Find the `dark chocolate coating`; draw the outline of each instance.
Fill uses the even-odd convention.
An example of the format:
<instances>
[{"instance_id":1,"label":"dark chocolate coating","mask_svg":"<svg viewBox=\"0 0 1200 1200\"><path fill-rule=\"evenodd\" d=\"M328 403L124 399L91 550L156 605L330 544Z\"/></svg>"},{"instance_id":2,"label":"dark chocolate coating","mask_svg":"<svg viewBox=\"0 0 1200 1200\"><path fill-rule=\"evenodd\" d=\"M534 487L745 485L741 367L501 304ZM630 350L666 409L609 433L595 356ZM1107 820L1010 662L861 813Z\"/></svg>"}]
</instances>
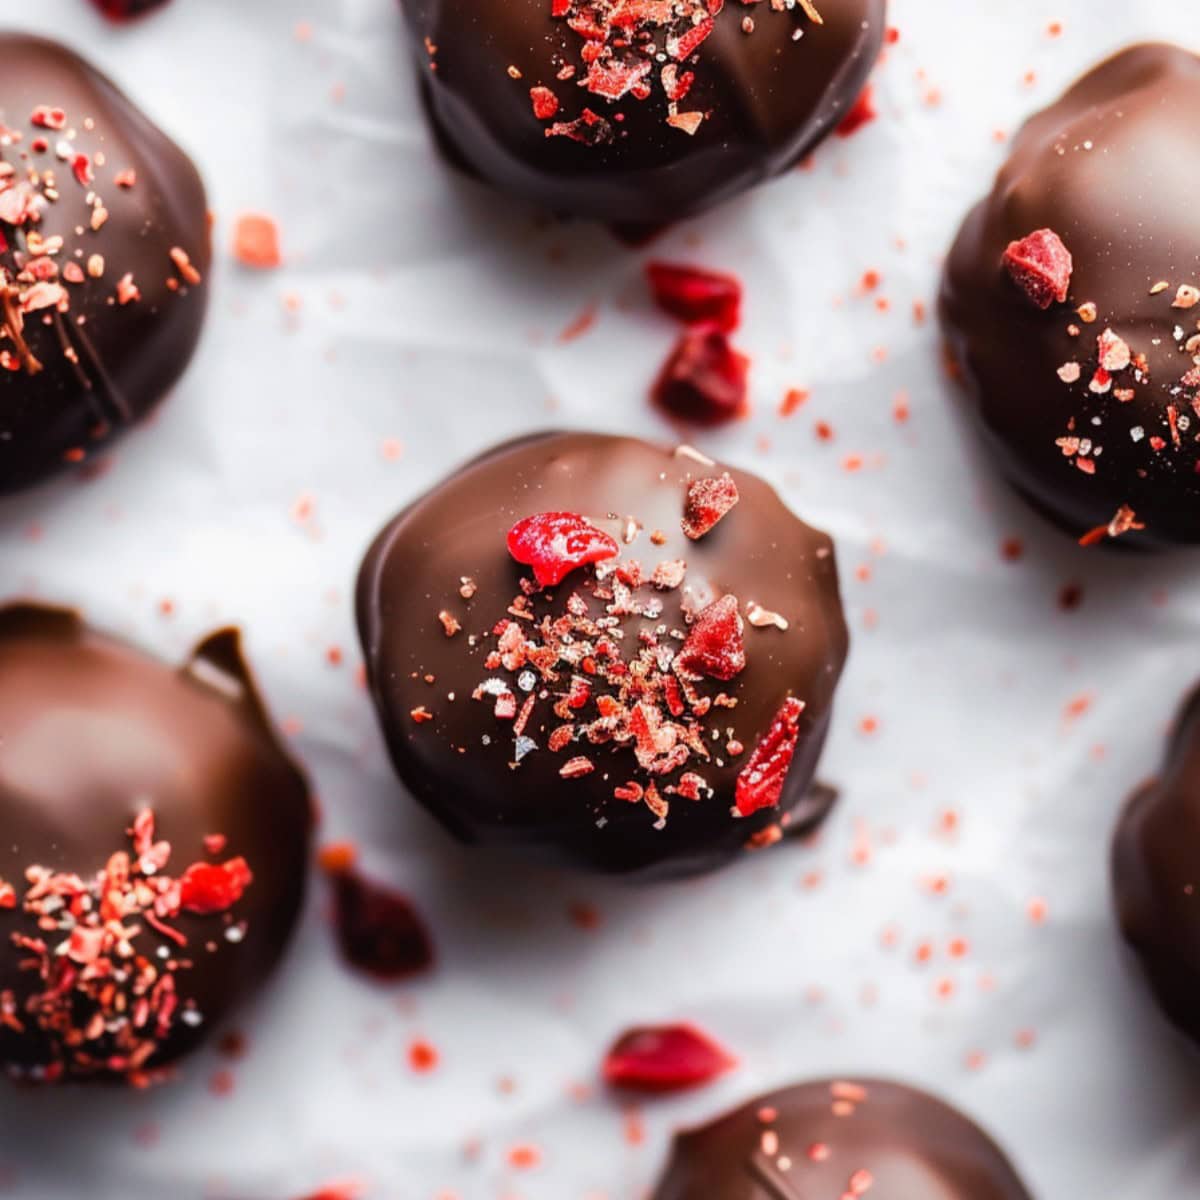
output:
<instances>
[{"instance_id":1,"label":"dark chocolate coating","mask_svg":"<svg viewBox=\"0 0 1200 1200\"><path fill-rule=\"evenodd\" d=\"M825 24L817 26L800 9L776 13L766 3L750 9L730 0L716 18L714 31L685 64L696 79L681 108L709 114L693 135L667 125L668 101L656 81L650 98L609 101L557 76L564 64L579 66L583 40L551 13L551 0L402 0L433 124L449 156L497 188L559 214L633 225L661 225L689 217L791 167L834 128L855 100L877 58L885 30L885 0L815 0ZM536 118L529 95L533 86L548 86L561 100L557 121L575 120L586 107L608 120L623 114L608 145L581 145L564 136L546 137L548 122ZM744 33L740 23L748 15L754 19L754 32ZM520 71L521 79L509 77L510 66Z\"/></svg>"},{"instance_id":2,"label":"dark chocolate coating","mask_svg":"<svg viewBox=\"0 0 1200 1200\"><path fill-rule=\"evenodd\" d=\"M198 342L207 301L210 245L205 191L190 159L137 109L110 81L69 50L38 37L0 34L0 124L21 134L21 141L0 147L0 160L16 170L18 180L42 172L33 194L44 194L44 172L52 171L57 198L44 206L40 221L19 228L0 220L5 247L0 263L17 287L29 259L27 232L65 239L53 261L60 271L70 263L82 269L82 278L72 283L57 277L68 295L68 311L38 310L25 316L23 336L41 369L0 370L0 494L15 492L101 452L158 404L184 371ZM56 150L60 142L88 156L95 181L82 184ZM67 119L64 130L37 127L30 118L38 106L62 109ZM128 274L141 299L117 303L117 285ZM170 256L173 249L182 251L201 280L190 282ZM103 275L94 278L86 268L93 255L104 258ZM137 177L131 186L118 186L116 177L132 169ZM97 205L108 213L99 230L91 227ZM0 335L0 349L15 353L13 338ZM49 143L45 150L33 149L39 137Z\"/></svg>"},{"instance_id":3,"label":"dark chocolate coating","mask_svg":"<svg viewBox=\"0 0 1200 1200\"><path fill-rule=\"evenodd\" d=\"M941 297L943 327L973 400L989 455L1020 492L1056 523L1077 536L1110 521L1120 506L1129 506L1147 529L1126 534L1121 542L1157 546L1200 541L1200 481L1194 387L1181 387L1181 379L1195 363L1174 335L1178 325L1188 338L1197 333L1200 308L1172 308L1178 286L1200 284L1200 231L1195 217L1200 165L1195 149L1200 99L1200 57L1167 45L1142 45L1125 51L1099 66L1021 130L991 195L968 216L948 260ZM1075 260L1068 301L1042 311L1009 277L1002 263L1007 245L1045 227L1058 234ZM1108 327L1148 360L1150 380L1138 383L1131 369L1114 373L1114 387L1134 389L1132 400L1088 390L1098 359L1096 337ZM1065 437L1088 438L1103 452L1085 456L1095 471L1089 475L1056 442ZM1056 372L1070 361L1083 366L1078 382L1065 383ZM1177 446L1171 436L1169 405L1185 423ZM1082 322L1075 309L1090 302L1097 306L1095 323ZM1170 286L1151 295L1160 281Z\"/></svg>"},{"instance_id":4,"label":"dark chocolate coating","mask_svg":"<svg viewBox=\"0 0 1200 1200\"><path fill-rule=\"evenodd\" d=\"M1116 831L1113 860L1115 898L1121 929L1144 969L1158 1001L1170 1020L1192 1039L1200 1042L1200 853L1200 694L1198 690L1186 701L1178 720L1161 777L1143 787L1130 799Z\"/></svg>"},{"instance_id":5,"label":"dark chocolate coating","mask_svg":"<svg viewBox=\"0 0 1200 1200\"><path fill-rule=\"evenodd\" d=\"M370 687L397 771L411 793L464 842L530 846L595 870L652 877L697 872L719 866L780 822L799 828L815 825L831 807L827 792L807 792L829 724L832 700L848 646L831 539L796 519L766 482L718 463L711 466L632 438L550 432L503 445L461 469L391 522L374 543L359 574L358 618ZM704 775L716 794L695 801L674 797L663 829L645 805L613 798L613 788L630 780L646 782L630 747L547 749L547 735L560 723L541 702L527 731L540 746L513 769L514 738L471 693L485 678L505 672L485 669L484 658L495 639L482 636L472 649L469 634L486 635L506 612L528 573L506 551L506 533L515 523L537 512L575 511L621 542L626 516L645 527L631 545L621 544L621 561L637 559L648 573L659 562L682 558L689 565L684 588L661 593L664 608L659 620L621 619L631 645L641 629L685 629L684 606L689 597L735 594L744 608L753 601L789 619L789 629L745 627L746 669L722 688L737 699L737 708L715 711L709 725L723 734L712 748L724 761L687 765ZM805 702L798 743L779 806L740 819L731 815L738 773L789 694ZM730 471L741 494L738 505L699 542L684 537L681 520L688 481ZM572 589L593 577L586 567L569 576L536 611L560 614ZM561 779L562 764L576 753L592 753L597 770L582 778ZM460 621L463 632L447 638L438 616L443 609ZM733 758L722 750L731 726L746 752ZM478 591L467 601L458 593L462 576L474 579ZM435 719L418 725L409 714L423 705ZM666 539L656 547L649 536L657 529Z\"/></svg>"},{"instance_id":6,"label":"dark chocolate coating","mask_svg":"<svg viewBox=\"0 0 1200 1200\"><path fill-rule=\"evenodd\" d=\"M303 902L312 818L308 784L275 735L242 656L236 630L220 631L200 643L184 665L176 670L89 628L72 612L19 604L0 609L0 879L22 893L31 864L91 878L115 852L131 849L126 833L139 810L153 811L158 836L172 846L167 872L177 879L190 864L244 857L254 879L227 915L182 914L168 922L188 939L182 950L144 925L133 946L153 961L161 946L194 963L174 976L180 1006L193 1001L201 1019L192 1023L177 1019L145 1066L151 1072L185 1054L265 980L284 950ZM10 988L23 1015L27 997L40 986L37 975L20 968L22 953L11 944L13 933L36 934L35 918L18 907L0 910L0 995ZM24 1035L0 1025L0 1065L17 1074L38 1077L63 1056L29 1021ZM244 938L236 942L225 937L229 922L245 922ZM217 833L227 840L219 852L206 851L204 838ZM105 1079L125 1073L85 1072ZM62 934L46 935L53 946ZM81 1074L66 1067L67 1079Z\"/></svg>"},{"instance_id":7,"label":"dark chocolate coating","mask_svg":"<svg viewBox=\"0 0 1200 1200\"><path fill-rule=\"evenodd\" d=\"M967 1117L933 1097L903 1085L871 1080L811 1082L762 1097L710 1125L681 1135L653 1200L821 1200L860 1195L888 1200L1030 1200L1030 1195L1001 1149ZM843 1097L866 1096L853 1102Z\"/></svg>"}]
</instances>

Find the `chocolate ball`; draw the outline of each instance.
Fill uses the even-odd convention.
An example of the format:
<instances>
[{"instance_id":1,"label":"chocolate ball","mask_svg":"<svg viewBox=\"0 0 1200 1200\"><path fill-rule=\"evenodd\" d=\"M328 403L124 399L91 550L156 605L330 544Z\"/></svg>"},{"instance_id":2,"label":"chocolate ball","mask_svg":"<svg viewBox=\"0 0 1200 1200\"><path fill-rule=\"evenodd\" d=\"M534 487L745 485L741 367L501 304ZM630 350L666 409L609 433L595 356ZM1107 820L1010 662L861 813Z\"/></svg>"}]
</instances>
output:
<instances>
[{"instance_id":1,"label":"chocolate ball","mask_svg":"<svg viewBox=\"0 0 1200 1200\"><path fill-rule=\"evenodd\" d=\"M1113 858L1113 878L1120 928L1139 961L1161 1006L1171 1021L1193 1040L1200 1041L1200 1014L1195 1000L1200 983L1200 874L1196 868L1200 861L1200 694L1197 690L1185 703L1169 746L1165 765L1160 777L1139 790L1128 803L1116 831Z\"/></svg>"},{"instance_id":2,"label":"chocolate ball","mask_svg":"<svg viewBox=\"0 0 1200 1200\"><path fill-rule=\"evenodd\" d=\"M193 1047L263 982L281 956L302 905L312 816L306 779L278 742L231 629L209 636L176 671L88 627L72 612L19 604L0 609L0 937L0 1063L15 1077L47 1082L94 1079L146 1084Z\"/></svg>"},{"instance_id":3,"label":"chocolate ball","mask_svg":"<svg viewBox=\"0 0 1200 1200\"><path fill-rule=\"evenodd\" d=\"M1089 542L1119 537L1126 543L1159 546L1200 541L1200 319L1200 235L1194 215L1200 164L1195 151L1196 114L1200 111L1200 57L1169 45L1143 45L1125 51L1099 66L1020 130L991 195L969 215L949 255L940 308L951 351L969 390L989 457L1028 500L1058 525Z\"/></svg>"},{"instance_id":4,"label":"chocolate ball","mask_svg":"<svg viewBox=\"0 0 1200 1200\"><path fill-rule=\"evenodd\" d=\"M1030 1195L1001 1149L967 1117L931 1096L894 1082L842 1080L809 1083L764 1096L712 1124L678 1136L669 1165L653 1200L800 1200L879 1196L888 1200L1030 1200Z\"/></svg>"},{"instance_id":5,"label":"chocolate ball","mask_svg":"<svg viewBox=\"0 0 1200 1200\"><path fill-rule=\"evenodd\" d=\"M616 223L661 225L689 217L789 168L829 133L852 106L877 58L885 30L885 0L790 0L783 6L680 0L636 7L595 0L403 0L429 112L442 145L452 159L495 187L558 213Z\"/></svg>"},{"instance_id":6,"label":"chocolate ball","mask_svg":"<svg viewBox=\"0 0 1200 1200\"><path fill-rule=\"evenodd\" d=\"M0 494L19 491L67 466L90 460L153 409L180 377L197 344L206 307L210 248L205 192L192 162L105 77L63 46L33 36L0 35L4 67L0 82Z\"/></svg>"},{"instance_id":7,"label":"chocolate ball","mask_svg":"<svg viewBox=\"0 0 1200 1200\"><path fill-rule=\"evenodd\" d=\"M684 448L672 451L629 438L550 432L503 445L470 463L395 518L379 536L360 569L357 614L370 687L396 769L411 793L464 842L529 846L594 870L652 876L699 872L821 821L833 801L828 789L808 789L826 733L848 642L831 540L794 517L767 483Z\"/></svg>"}]
</instances>

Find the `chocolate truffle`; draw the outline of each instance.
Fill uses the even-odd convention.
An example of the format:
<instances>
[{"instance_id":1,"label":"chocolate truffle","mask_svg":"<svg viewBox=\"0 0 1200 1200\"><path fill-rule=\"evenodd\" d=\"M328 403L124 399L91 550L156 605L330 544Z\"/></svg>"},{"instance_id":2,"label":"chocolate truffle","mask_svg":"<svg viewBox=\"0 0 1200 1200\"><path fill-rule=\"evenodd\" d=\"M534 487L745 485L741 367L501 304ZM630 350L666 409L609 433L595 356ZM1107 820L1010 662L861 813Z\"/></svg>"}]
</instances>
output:
<instances>
[{"instance_id":1,"label":"chocolate truffle","mask_svg":"<svg viewBox=\"0 0 1200 1200\"><path fill-rule=\"evenodd\" d=\"M1113 861L1115 897L1121 929L1143 967L1156 997L1169 1018L1192 1039L1200 1042L1200 889L1200 693L1197 689L1185 703L1171 741L1162 775L1138 791L1128 803L1116 832Z\"/></svg>"},{"instance_id":2,"label":"chocolate truffle","mask_svg":"<svg viewBox=\"0 0 1200 1200\"><path fill-rule=\"evenodd\" d=\"M703 871L821 820L832 803L828 789L809 789L848 646L831 540L794 517L767 483L683 448L671 452L630 438L550 432L501 446L471 463L399 515L379 536L360 571L357 609L368 680L398 774L414 796L464 842L530 845L599 871L656 876Z\"/></svg>"},{"instance_id":3,"label":"chocolate truffle","mask_svg":"<svg viewBox=\"0 0 1200 1200\"><path fill-rule=\"evenodd\" d=\"M74 613L26 605L0 608L0 939L0 1062L14 1077L42 1081L99 1079L143 1084L153 1081L261 984L281 956L302 904L312 817L306 780L276 739L231 629L209 636L177 671L85 626Z\"/></svg>"},{"instance_id":4,"label":"chocolate truffle","mask_svg":"<svg viewBox=\"0 0 1200 1200\"><path fill-rule=\"evenodd\" d=\"M723 0L659 0L651 5L601 0L403 0L434 129L450 158L498 188L561 214L636 225L660 225L686 218L789 168L831 131L852 106L877 58L885 30L885 0L793 0L751 8Z\"/></svg>"},{"instance_id":5,"label":"chocolate truffle","mask_svg":"<svg viewBox=\"0 0 1200 1200\"><path fill-rule=\"evenodd\" d=\"M1126 50L1099 66L1022 129L989 197L969 215L949 255L940 308L952 356L965 379L990 457L1021 493L1053 521L1087 543L1119 537L1127 543L1156 546L1200 541L1200 305L1200 231L1195 218L1200 161L1195 151L1197 114L1200 110L1200 57L1167 45L1145 45Z\"/></svg>"},{"instance_id":6,"label":"chocolate truffle","mask_svg":"<svg viewBox=\"0 0 1200 1200\"><path fill-rule=\"evenodd\" d=\"M183 372L196 346L205 312L210 246L204 188L190 160L105 77L65 47L32 36L0 35L0 211L0 495L28 487L65 466L90 460L157 405Z\"/></svg>"},{"instance_id":7,"label":"chocolate truffle","mask_svg":"<svg viewBox=\"0 0 1200 1200\"><path fill-rule=\"evenodd\" d=\"M763 1097L712 1124L678 1136L671 1161L653 1200L808 1200L879 1196L881 1200L1030 1200L1030 1195L1004 1154L990 1138L962 1114L929 1095L899 1084L876 1081L823 1081L797 1086Z\"/></svg>"}]
</instances>

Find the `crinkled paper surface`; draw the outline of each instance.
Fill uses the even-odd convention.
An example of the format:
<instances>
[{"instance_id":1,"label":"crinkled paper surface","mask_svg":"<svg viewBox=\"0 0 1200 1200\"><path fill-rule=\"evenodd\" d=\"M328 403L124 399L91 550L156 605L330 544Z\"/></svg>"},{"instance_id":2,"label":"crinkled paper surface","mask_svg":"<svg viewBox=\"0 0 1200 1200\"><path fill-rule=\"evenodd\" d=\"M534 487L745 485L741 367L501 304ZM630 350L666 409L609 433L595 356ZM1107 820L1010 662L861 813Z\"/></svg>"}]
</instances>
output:
<instances>
[{"instance_id":1,"label":"crinkled paper surface","mask_svg":"<svg viewBox=\"0 0 1200 1200\"><path fill-rule=\"evenodd\" d=\"M61 481L0 508L0 591L81 605L92 619L173 658L214 624L240 622L272 706L319 785L326 840L357 840L367 869L413 894L437 937L437 970L409 986L379 988L344 970L333 949L324 881L315 877L306 921L278 981L242 1021L250 1052L236 1063L205 1052L165 1091L10 1092L0 1100L0 1192L17 1200L293 1200L333 1181L359 1180L368 1200L636 1200L654 1180L674 1126L708 1117L769 1087L827 1073L869 1072L904 1078L946 1094L995 1132L1043 1200L1200 1195L1200 1060L1164 1026L1120 950L1106 879L1110 832L1123 797L1159 763L1167 722L1200 663L1200 583L1194 554L1162 559L1082 552L1009 497L963 427L961 402L942 375L935 322L915 320L914 303L932 309L940 255L1004 155L1000 137L1102 54L1140 37L1189 37L1180 0L893 1L899 39L874 77L879 120L820 149L811 166L632 252L596 228L556 225L451 174L432 153L395 0L181 0L125 29L106 25L83 0L3 1L6 22L55 34L98 61L195 155L209 184L219 250L211 321L195 364L156 420L127 439L100 478ZM675 330L651 309L640 276L648 254L737 271L745 279L755 414L737 427L687 440L773 479L805 518L835 534L855 641L822 774L843 797L815 845L789 844L692 883L639 889L477 856L455 846L394 784L360 677L350 598L357 561L378 526L456 463L501 438L551 424L677 437L644 399ZM597 1072L606 1044L631 1023L693 1019L736 1052L741 1068L706 1090L633 1107L604 1093ZM242 210L268 210L281 226L286 267L252 275L231 260L232 222ZM419 1075L408 1061L414 1039L437 1047L437 1069ZM778 406L793 387L812 394L790 418ZM529 1146L538 1165L512 1166L512 1149ZM1066 585L1083 589L1078 609L1059 606Z\"/></svg>"}]
</instances>

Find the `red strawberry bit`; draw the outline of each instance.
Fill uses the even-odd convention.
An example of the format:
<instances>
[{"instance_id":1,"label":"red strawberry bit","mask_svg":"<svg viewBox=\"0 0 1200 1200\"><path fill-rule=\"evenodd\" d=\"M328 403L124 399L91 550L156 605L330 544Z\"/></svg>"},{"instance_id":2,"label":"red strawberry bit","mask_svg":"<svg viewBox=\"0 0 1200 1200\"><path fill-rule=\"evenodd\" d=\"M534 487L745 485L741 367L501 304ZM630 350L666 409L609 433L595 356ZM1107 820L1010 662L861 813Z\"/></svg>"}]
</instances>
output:
<instances>
[{"instance_id":1,"label":"red strawberry bit","mask_svg":"<svg viewBox=\"0 0 1200 1200\"><path fill-rule=\"evenodd\" d=\"M701 424L714 425L738 418L747 412L747 378L750 361L732 347L726 333L710 326L697 326L683 334L663 368L653 388L652 399L657 406L678 417Z\"/></svg>"},{"instance_id":2,"label":"red strawberry bit","mask_svg":"<svg viewBox=\"0 0 1200 1200\"><path fill-rule=\"evenodd\" d=\"M543 86L537 86L530 89L530 94L533 111L536 118L540 120L550 120L559 112L559 101L554 92Z\"/></svg>"},{"instance_id":3,"label":"red strawberry bit","mask_svg":"<svg viewBox=\"0 0 1200 1200\"><path fill-rule=\"evenodd\" d=\"M655 261L647 264L645 270L656 304L666 313L690 325L708 324L726 332L733 332L740 323L740 308L743 294L741 282L734 276L686 266Z\"/></svg>"},{"instance_id":4,"label":"red strawberry bit","mask_svg":"<svg viewBox=\"0 0 1200 1200\"><path fill-rule=\"evenodd\" d=\"M79 153L72 158L72 171L77 181L83 186L89 186L95 181L90 158L87 154Z\"/></svg>"},{"instance_id":5,"label":"red strawberry bit","mask_svg":"<svg viewBox=\"0 0 1200 1200\"><path fill-rule=\"evenodd\" d=\"M129 20L146 14L164 5L168 0L91 0L95 7L108 18L117 21Z\"/></svg>"},{"instance_id":6,"label":"red strawberry bit","mask_svg":"<svg viewBox=\"0 0 1200 1200\"><path fill-rule=\"evenodd\" d=\"M695 480L689 486L686 497L683 519L681 523L683 531L689 539L698 540L713 529L722 518L727 515L738 502L739 495L736 483L726 471L722 476Z\"/></svg>"},{"instance_id":7,"label":"red strawberry bit","mask_svg":"<svg viewBox=\"0 0 1200 1200\"><path fill-rule=\"evenodd\" d=\"M0 910L16 908L17 902L17 897L16 892L13 886L0 878Z\"/></svg>"},{"instance_id":8,"label":"red strawberry bit","mask_svg":"<svg viewBox=\"0 0 1200 1200\"><path fill-rule=\"evenodd\" d=\"M697 679L706 675L726 683L745 669L746 661L743 638L744 625L736 596L726 595L707 607L698 615L675 662L681 674L688 678Z\"/></svg>"},{"instance_id":9,"label":"red strawberry bit","mask_svg":"<svg viewBox=\"0 0 1200 1200\"><path fill-rule=\"evenodd\" d=\"M842 138L848 138L876 119L879 113L874 105L874 87L868 84L861 92L853 105L836 128L837 135Z\"/></svg>"},{"instance_id":10,"label":"red strawberry bit","mask_svg":"<svg viewBox=\"0 0 1200 1200\"><path fill-rule=\"evenodd\" d=\"M1003 260L1010 276L1018 284L1033 303L1045 311L1055 302L1063 303L1067 300L1073 269L1072 256L1058 234L1049 229L1041 229L1020 240L1010 243L1005 252Z\"/></svg>"},{"instance_id":11,"label":"red strawberry bit","mask_svg":"<svg viewBox=\"0 0 1200 1200\"><path fill-rule=\"evenodd\" d=\"M805 708L803 701L789 697L777 714L769 730L759 741L737 779L735 795L736 810L738 815L745 817L765 808L776 807L779 803L799 736L799 719Z\"/></svg>"},{"instance_id":12,"label":"red strawberry bit","mask_svg":"<svg viewBox=\"0 0 1200 1200\"><path fill-rule=\"evenodd\" d=\"M180 905L183 910L200 915L210 915L226 911L240 900L245 890L253 882L253 875L244 858L239 856L222 864L197 863L187 868L180 879Z\"/></svg>"},{"instance_id":13,"label":"red strawberry bit","mask_svg":"<svg viewBox=\"0 0 1200 1200\"><path fill-rule=\"evenodd\" d=\"M532 566L535 578L542 588L555 586L575 569L615 557L620 553L618 543L609 535L598 529L577 514L564 512L547 512L528 517L514 525L507 535L507 548L516 562Z\"/></svg>"},{"instance_id":14,"label":"red strawberry bit","mask_svg":"<svg viewBox=\"0 0 1200 1200\"><path fill-rule=\"evenodd\" d=\"M334 873L336 935L342 954L348 963L382 981L396 981L427 970L434 962L433 946L424 923L407 897L378 883L366 879L356 870L352 868Z\"/></svg>"},{"instance_id":15,"label":"red strawberry bit","mask_svg":"<svg viewBox=\"0 0 1200 1200\"><path fill-rule=\"evenodd\" d=\"M1118 509L1113 518L1108 524L1096 527L1081 537L1078 543L1084 547L1090 547L1103 541L1107 538L1116 539L1131 531L1140 531L1145 529L1145 524L1136 520L1136 512L1128 505L1122 505Z\"/></svg>"},{"instance_id":16,"label":"red strawberry bit","mask_svg":"<svg viewBox=\"0 0 1200 1200\"><path fill-rule=\"evenodd\" d=\"M635 1028L622 1035L606 1055L603 1071L606 1082L611 1086L652 1093L665 1093L688 1089L708 1083L736 1067L738 1062L722 1047L696 1027L686 1024L656 1027Z\"/></svg>"},{"instance_id":17,"label":"red strawberry bit","mask_svg":"<svg viewBox=\"0 0 1200 1200\"><path fill-rule=\"evenodd\" d=\"M30 119L32 124L37 127L60 131L66 128L66 114L63 109L39 104L33 111Z\"/></svg>"}]
</instances>

